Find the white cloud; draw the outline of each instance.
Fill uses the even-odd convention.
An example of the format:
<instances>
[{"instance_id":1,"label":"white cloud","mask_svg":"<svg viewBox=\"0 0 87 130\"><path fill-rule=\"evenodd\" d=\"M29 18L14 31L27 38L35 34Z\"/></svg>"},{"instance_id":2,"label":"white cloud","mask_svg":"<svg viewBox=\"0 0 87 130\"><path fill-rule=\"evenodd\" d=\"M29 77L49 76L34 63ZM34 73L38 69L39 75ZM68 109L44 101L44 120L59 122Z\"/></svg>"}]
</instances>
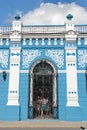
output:
<instances>
[{"instance_id":1,"label":"white cloud","mask_svg":"<svg viewBox=\"0 0 87 130\"><path fill-rule=\"evenodd\" d=\"M64 23L66 20L66 15L70 13L73 14L74 18L72 19L74 20L76 24L83 24L87 23L87 10L84 8L74 3L64 3L58 2L57 4L49 3L42 3L39 8L37 8L32 11L30 11L24 15L23 16L22 18L23 24L29 25L30 24L64 24Z\"/></svg>"}]
</instances>

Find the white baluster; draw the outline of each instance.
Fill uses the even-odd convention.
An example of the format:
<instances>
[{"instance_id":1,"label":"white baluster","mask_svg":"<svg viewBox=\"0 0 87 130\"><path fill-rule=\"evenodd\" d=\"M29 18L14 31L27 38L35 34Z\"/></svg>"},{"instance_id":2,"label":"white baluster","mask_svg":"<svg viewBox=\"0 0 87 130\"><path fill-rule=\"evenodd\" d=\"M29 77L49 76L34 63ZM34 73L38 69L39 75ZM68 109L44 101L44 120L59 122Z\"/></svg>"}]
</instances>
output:
<instances>
[{"instance_id":1,"label":"white baluster","mask_svg":"<svg viewBox=\"0 0 87 130\"><path fill-rule=\"evenodd\" d=\"M48 41L48 45L51 45L51 40L50 42L51 39L49 37Z\"/></svg>"},{"instance_id":2,"label":"white baluster","mask_svg":"<svg viewBox=\"0 0 87 130\"><path fill-rule=\"evenodd\" d=\"M84 44L87 45L87 38L85 38L85 40Z\"/></svg>"},{"instance_id":3,"label":"white baluster","mask_svg":"<svg viewBox=\"0 0 87 130\"><path fill-rule=\"evenodd\" d=\"M57 39L55 37L54 41L54 45L57 45Z\"/></svg>"},{"instance_id":4,"label":"white baluster","mask_svg":"<svg viewBox=\"0 0 87 130\"><path fill-rule=\"evenodd\" d=\"M9 45L9 39L6 39L6 45Z\"/></svg>"},{"instance_id":5,"label":"white baluster","mask_svg":"<svg viewBox=\"0 0 87 130\"><path fill-rule=\"evenodd\" d=\"M78 45L81 45L81 42L79 37L78 40Z\"/></svg>"},{"instance_id":6,"label":"white baluster","mask_svg":"<svg viewBox=\"0 0 87 130\"><path fill-rule=\"evenodd\" d=\"M29 44L31 47L32 43L32 38L30 38L30 42Z\"/></svg>"},{"instance_id":7,"label":"white baluster","mask_svg":"<svg viewBox=\"0 0 87 130\"><path fill-rule=\"evenodd\" d=\"M42 45L45 45L44 38L42 38Z\"/></svg>"},{"instance_id":8,"label":"white baluster","mask_svg":"<svg viewBox=\"0 0 87 130\"><path fill-rule=\"evenodd\" d=\"M26 39L23 39L23 45L26 45Z\"/></svg>"},{"instance_id":9,"label":"white baluster","mask_svg":"<svg viewBox=\"0 0 87 130\"><path fill-rule=\"evenodd\" d=\"M40 44L38 43L38 39L36 37L36 45Z\"/></svg>"},{"instance_id":10,"label":"white baluster","mask_svg":"<svg viewBox=\"0 0 87 130\"><path fill-rule=\"evenodd\" d=\"M60 42L60 46L61 45L65 44L63 42L63 38L61 38Z\"/></svg>"}]
</instances>

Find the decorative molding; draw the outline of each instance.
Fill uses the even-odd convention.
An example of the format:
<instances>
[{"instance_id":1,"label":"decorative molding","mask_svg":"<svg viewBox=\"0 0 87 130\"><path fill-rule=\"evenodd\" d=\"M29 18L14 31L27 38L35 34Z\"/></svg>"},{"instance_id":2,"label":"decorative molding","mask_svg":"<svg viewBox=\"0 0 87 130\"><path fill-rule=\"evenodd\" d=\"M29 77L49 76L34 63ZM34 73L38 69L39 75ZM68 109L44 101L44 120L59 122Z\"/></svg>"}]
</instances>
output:
<instances>
[{"instance_id":1,"label":"decorative molding","mask_svg":"<svg viewBox=\"0 0 87 130\"><path fill-rule=\"evenodd\" d=\"M28 68L30 63L36 58L36 57L41 56L41 51L37 50L23 50L22 57L22 64L23 68Z\"/></svg>"},{"instance_id":2,"label":"decorative molding","mask_svg":"<svg viewBox=\"0 0 87 130\"><path fill-rule=\"evenodd\" d=\"M86 70L77 70L77 73L86 73Z\"/></svg>"},{"instance_id":3,"label":"decorative molding","mask_svg":"<svg viewBox=\"0 0 87 130\"><path fill-rule=\"evenodd\" d=\"M45 53L45 55L49 57L56 62L56 63L58 67L59 68L63 68L64 66L64 50L47 50Z\"/></svg>"},{"instance_id":4,"label":"decorative molding","mask_svg":"<svg viewBox=\"0 0 87 130\"><path fill-rule=\"evenodd\" d=\"M9 54L9 50L0 50L0 63L2 68L8 68L8 64Z\"/></svg>"},{"instance_id":5,"label":"decorative molding","mask_svg":"<svg viewBox=\"0 0 87 130\"><path fill-rule=\"evenodd\" d=\"M14 31L10 34L10 38L11 42L14 42L12 43L16 42L20 42L21 40L21 33L20 32L15 30L16 31Z\"/></svg>"},{"instance_id":6,"label":"decorative molding","mask_svg":"<svg viewBox=\"0 0 87 130\"><path fill-rule=\"evenodd\" d=\"M87 59L87 50L85 49L81 49L79 50L78 51L78 64L79 68L85 68L86 67Z\"/></svg>"},{"instance_id":7,"label":"decorative molding","mask_svg":"<svg viewBox=\"0 0 87 130\"><path fill-rule=\"evenodd\" d=\"M66 70L57 70L58 75L60 73L66 73ZM20 73L29 73L29 70L20 70ZM77 70L77 73L85 73L87 71L83 70ZM0 74L1 73L5 70L0 70ZM11 70L6 70L7 73L11 72L9 71Z\"/></svg>"}]
</instances>

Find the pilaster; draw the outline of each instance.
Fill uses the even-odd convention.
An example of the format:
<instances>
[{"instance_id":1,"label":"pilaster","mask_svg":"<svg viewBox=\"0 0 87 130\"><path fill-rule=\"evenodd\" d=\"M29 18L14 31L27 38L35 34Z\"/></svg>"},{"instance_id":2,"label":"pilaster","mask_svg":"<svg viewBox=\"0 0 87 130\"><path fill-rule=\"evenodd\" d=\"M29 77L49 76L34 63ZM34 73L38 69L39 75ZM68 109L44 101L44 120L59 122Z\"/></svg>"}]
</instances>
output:
<instances>
[{"instance_id":1,"label":"pilaster","mask_svg":"<svg viewBox=\"0 0 87 130\"><path fill-rule=\"evenodd\" d=\"M7 105L19 105L19 79L20 65L20 48L11 48L10 53L10 70L9 85L8 100Z\"/></svg>"},{"instance_id":2,"label":"pilaster","mask_svg":"<svg viewBox=\"0 0 87 130\"><path fill-rule=\"evenodd\" d=\"M77 73L76 58L76 49L66 49L66 70L67 80L66 78L67 84L67 106L79 106L78 99L78 95L77 80Z\"/></svg>"},{"instance_id":3,"label":"pilaster","mask_svg":"<svg viewBox=\"0 0 87 130\"><path fill-rule=\"evenodd\" d=\"M65 34L66 44L66 49L65 47L66 51L66 75L67 79L66 77L67 85L67 106L79 106L78 99L78 92L77 77L77 66L76 51L76 41L77 35L75 31L74 30L74 24L72 20L73 16L70 14L68 15L67 16L66 31L67 33Z\"/></svg>"},{"instance_id":4,"label":"pilaster","mask_svg":"<svg viewBox=\"0 0 87 130\"><path fill-rule=\"evenodd\" d=\"M13 30L11 34L10 35L10 42L11 40L10 47L10 69L9 84L8 99L7 105L19 105L19 85L20 69L20 60L21 44L21 23L20 16L16 16L14 21L13 22Z\"/></svg>"}]
</instances>

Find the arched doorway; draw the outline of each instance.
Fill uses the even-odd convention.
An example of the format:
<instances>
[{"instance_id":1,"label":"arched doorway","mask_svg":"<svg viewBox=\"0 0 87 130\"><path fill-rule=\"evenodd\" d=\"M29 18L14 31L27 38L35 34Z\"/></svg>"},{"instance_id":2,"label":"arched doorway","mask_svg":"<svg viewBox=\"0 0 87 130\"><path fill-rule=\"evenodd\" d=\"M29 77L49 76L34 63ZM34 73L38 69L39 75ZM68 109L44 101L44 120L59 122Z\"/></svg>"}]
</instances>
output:
<instances>
[{"instance_id":1,"label":"arched doorway","mask_svg":"<svg viewBox=\"0 0 87 130\"><path fill-rule=\"evenodd\" d=\"M30 98L29 103L29 118L37 118L39 115L39 118L46 117L53 118L57 118L57 77L56 79L57 75L57 72L55 67L52 63L47 60L42 60L35 62L31 68L30 73L30 95L29 100ZM47 107L44 113L42 115L42 105L43 100L47 101L46 107L47 105ZM38 114L37 108L37 105L39 105L40 110ZM39 104L38 102L39 100Z\"/></svg>"}]
</instances>

